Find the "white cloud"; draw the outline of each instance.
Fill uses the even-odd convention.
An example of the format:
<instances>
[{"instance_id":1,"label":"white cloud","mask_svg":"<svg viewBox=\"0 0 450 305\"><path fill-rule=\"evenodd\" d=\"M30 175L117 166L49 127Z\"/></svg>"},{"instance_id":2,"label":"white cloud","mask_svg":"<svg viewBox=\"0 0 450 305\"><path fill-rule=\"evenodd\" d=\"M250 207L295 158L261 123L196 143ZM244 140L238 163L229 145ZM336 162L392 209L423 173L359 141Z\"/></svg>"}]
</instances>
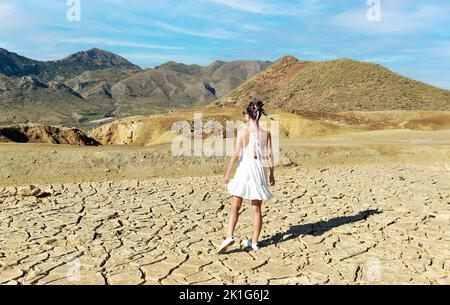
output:
<instances>
[{"instance_id":1,"label":"white cloud","mask_svg":"<svg viewBox=\"0 0 450 305\"><path fill-rule=\"evenodd\" d=\"M398 56L392 55L394 56L382 56L367 58L361 59L361 61L366 62L382 64L391 63L395 62L404 61L408 59L407 57L403 56Z\"/></svg>"},{"instance_id":2,"label":"white cloud","mask_svg":"<svg viewBox=\"0 0 450 305\"><path fill-rule=\"evenodd\" d=\"M450 41L446 41L440 43L436 46L430 48L430 51L436 56L450 57Z\"/></svg>"},{"instance_id":3,"label":"white cloud","mask_svg":"<svg viewBox=\"0 0 450 305\"><path fill-rule=\"evenodd\" d=\"M156 26L164 30L180 34L205 38L220 39L232 39L236 38L236 34L232 32L221 29L201 30L195 30L183 27L173 25L162 21L150 19L145 19L146 23Z\"/></svg>"},{"instance_id":4,"label":"white cloud","mask_svg":"<svg viewBox=\"0 0 450 305\"><path fill-rule=\"evenodd\" d=\"M0 2L0 20L5 20L5 19L13 17L16 13L16 9L14 5L12 3L6 2Z\"/></svg>"},{"instance_id":5,"label":"white cloud","mask_svg":"<svg viewBox=\"0 0 450 305\"><path fill-rule=\"evenodd\" d=\"M15 20L18 16L18 12L15 6L11 3L2 1L1 3L0 1L0 33L5 32L6 34L9 30L14 28L13 25Z\"/></svg>"},{"instance_id":6,"label":"white cloud","mask_svg":"<svg viewBox=\"0 0 450 305\"><path fill-rule=\"evenodd\" d=\"M62 39L59 41L66 43L77 43L86 44L99 45L116 46L136 48L154 49L171 50L182 50L186 48L171 46L156 44L137 43L119 40L107 39L91 37L92 38L74 38Z\"/></svg>"},{"instance_id":7,"label":"white cloud","mask_svg":"<svg viewBox=\"0 0 450 305\"><path fill-rule=\"evenodd\" d=\"M238 10L254 13L266 14L270 14L272 8L268 6L269 5L263 3L245 0L244 1L224 0L212 0L213 2Z\"/></svg>"},{"instance_id":8,"label":"white cloud","mask_svg":"<svg viewBox=\"0 0 450 305\"><path fill-rule=\"evenodd\" d=\"M240 27L241 29L256 32L261 32L266 30L266 28L255 24L247 23L243 23L245 24L241 24Z\"/></svg>"},{"instance_id":9,"label":"white cloud","mask_svg":"<svg viewBox=\"0 0 450 305\"><path fill-rule=\"evenodd\" d=\"M31 28L32 32L36 26L41 18L38 14L31 14L25 11L17 4L12 3L12 1L0 1L0 34L3 39L8 38L12 38L16 40L18 36L16 35L23 36L26 29L29 34Z\"/></svg>"},{"instance_id":10,"label":"white cloud","mask_svg":"<svg viewBox=\"0 0 450 305\"><path fill-rule=\"evenodd\" d=\"M246 0L212 0L212 2L237 10L251 13L273 15L293 15L297 13L301 6L295 6L284 4L270 3L264 1Z\"/></svg>"},{"instance_id":11,"label":"white cloud","mask_svg":"<svg viewBox=\"0 0 450 305\"><path fill-rule=\"evenodd\" d=\"M441 20L449 11L449 7L444 7L433 5L420 6L414 10L409 9L403 6L394 6L382 5L381 10L381 22L372 22L367 19L367 14L368 8L364 7L348 11L334 17L330 20L332 25L341 27L351 31L351 32L379 34L390 33L409 33L432 26Z\"/></svg>"}]
</instances>

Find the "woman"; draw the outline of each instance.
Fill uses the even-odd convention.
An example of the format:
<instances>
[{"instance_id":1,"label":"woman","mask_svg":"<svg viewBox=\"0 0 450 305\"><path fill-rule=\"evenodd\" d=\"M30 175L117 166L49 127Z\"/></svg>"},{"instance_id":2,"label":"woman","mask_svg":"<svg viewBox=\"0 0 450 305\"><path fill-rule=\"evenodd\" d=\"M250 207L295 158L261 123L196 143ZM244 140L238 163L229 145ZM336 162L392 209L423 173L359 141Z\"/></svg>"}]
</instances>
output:
<instances>
[{"instance_id":1,"label":"woman","mask_svg":"<svg viewBox=\"0 0 450 305\"><path fill-rule=\"evenodd\" d=\"M231 211L229 218L228 231L227 236L220 246L218 251L219 255L225 253L230 246L234 244L233 234L237 223L241 206L244 199L251 200L254 216L254 231L252 240L245 240L241 242L241 246L247 250L259 250L258 242L262 227L262 217L261 208L263 200L268 200L272 198L272 194L269 187L275 184L271 134L267 131L261 130L259 125L259 121L262 115L270 117L263 109L264 104L260 101L251 102L243 113L247 125L242 129L238 130L236 143L234 152L225 175L224 180L228 190L233 197ZM235 164L239 158L239 161L235 176L230 180L231 173ZM268 179L264 168L268 166L270 170L269 179Z\"/></svg>"}]
</instances>

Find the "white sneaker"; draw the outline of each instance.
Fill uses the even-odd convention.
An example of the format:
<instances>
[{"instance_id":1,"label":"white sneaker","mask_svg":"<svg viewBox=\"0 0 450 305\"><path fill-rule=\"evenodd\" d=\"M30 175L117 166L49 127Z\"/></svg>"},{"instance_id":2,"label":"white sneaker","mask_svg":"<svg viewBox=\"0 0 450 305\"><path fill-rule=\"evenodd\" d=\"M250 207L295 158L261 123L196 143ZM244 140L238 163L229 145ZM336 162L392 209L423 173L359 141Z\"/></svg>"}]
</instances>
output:
<instances>
[{"instance_id":1,"label":"white sneaker","mask_svg":"<svg viewBox=\"0 0 450 305\"><path fill-rule=\"evenodd\" d=\"M232 238L228 238L223 241L218 250L218 254L223 254L227 251L228 247L229 247L234 244L234 239Z\"/></svg>"},{"instance_id":2,"label":"white sneaker","mask_svg":"<svg viewBox=\"0 0 450 305\"><path fill-rule=\"evenodd\" d=\"M250 251L256 251L260 249L257 243L256 244L249 240L243 240L241 243L241 247L245 249L243 250Z\"/></svg>"}]
</instances>

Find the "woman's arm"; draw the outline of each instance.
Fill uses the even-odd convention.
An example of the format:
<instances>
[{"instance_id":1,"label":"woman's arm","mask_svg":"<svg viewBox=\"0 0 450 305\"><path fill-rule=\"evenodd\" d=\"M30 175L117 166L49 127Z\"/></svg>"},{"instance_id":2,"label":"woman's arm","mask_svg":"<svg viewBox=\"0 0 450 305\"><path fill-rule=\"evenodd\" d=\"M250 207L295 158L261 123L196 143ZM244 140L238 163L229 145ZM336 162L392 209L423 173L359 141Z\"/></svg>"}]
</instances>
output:
<instances>
[{"instance_id":1,"label":"woman's arm","mask_svg":"<svg viewBox=\"0 0 450 305\"><path fill-rule=\"evenodd\" d=\"M238 129L237 136L234 152L229 162L228 168L225 175L224 180L225 184L228 184L230 180L231 173L237 160L238 160L239 156L242 147L243 131Z\"/></svg>"},{"instance_id":2,"label":"woman's arm","mask_svg":"<svg viewBox=\"0 0 450 305\"><path fill-rule=\"evenodd\" d=\"M272 147L272 142L271 133L269 132L267 132L267 149L268 157L267 155L269 166L270 171L269 178L269 182L271 186L275 185L274 170L273 152Z\"/></svg>"}]
</instances>

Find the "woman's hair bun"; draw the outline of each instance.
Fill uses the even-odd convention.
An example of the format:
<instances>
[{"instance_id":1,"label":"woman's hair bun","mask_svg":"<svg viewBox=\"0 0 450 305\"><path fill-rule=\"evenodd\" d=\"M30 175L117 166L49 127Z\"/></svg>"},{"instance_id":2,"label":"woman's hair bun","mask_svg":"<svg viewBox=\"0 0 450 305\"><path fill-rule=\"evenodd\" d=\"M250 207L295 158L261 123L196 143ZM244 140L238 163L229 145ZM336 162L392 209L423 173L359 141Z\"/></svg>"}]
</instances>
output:
<instances>
[{"instance_id":1,"label":"woman's hair bun","mask_svg":"<svg viewBox=\"0 0 450 305\"><path fill-rule=\"evenodd\" d=\"M255 100L255 101L250 102L246 110L246 111L250 116L252 119L259 120L260 117L263 110L264 103L263 102L259 100Z\"/></svg>"}]
</instances>

